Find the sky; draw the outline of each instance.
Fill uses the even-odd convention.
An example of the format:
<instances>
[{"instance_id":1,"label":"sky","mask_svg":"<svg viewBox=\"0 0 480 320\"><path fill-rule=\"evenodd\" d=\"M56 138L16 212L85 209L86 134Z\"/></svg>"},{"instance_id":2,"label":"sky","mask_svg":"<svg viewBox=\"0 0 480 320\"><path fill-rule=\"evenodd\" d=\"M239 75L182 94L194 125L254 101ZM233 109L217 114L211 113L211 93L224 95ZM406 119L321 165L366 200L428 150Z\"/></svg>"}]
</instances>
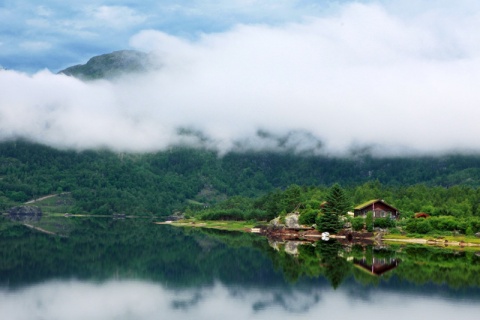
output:
<instances>
[{"instance_id":1,"label":"sky","mask_svg":"<svg viewBox=\"0 0 480 320\"><path fill-rule=\"evenodd\" d=\"M226 152L233 150L258 149L283 150L321 154L348 154L366 150L378 155L437 154L455 152L478 153L480 149L480 89L480 2L471 0L446 1L414 0L315 1L311 0L155 1L114 1L88 0L77 3L66 1L17 1L0 1L0 75L0 141L22 138L59 148L79 150L105 148L120 152L147 152L163 150L177 144L200 145ZM87 83L56 73L66 67L85 62L93 56L122 49L134 49L154 54L162 68L145 74Z\"/></svg>"}]
</instances>

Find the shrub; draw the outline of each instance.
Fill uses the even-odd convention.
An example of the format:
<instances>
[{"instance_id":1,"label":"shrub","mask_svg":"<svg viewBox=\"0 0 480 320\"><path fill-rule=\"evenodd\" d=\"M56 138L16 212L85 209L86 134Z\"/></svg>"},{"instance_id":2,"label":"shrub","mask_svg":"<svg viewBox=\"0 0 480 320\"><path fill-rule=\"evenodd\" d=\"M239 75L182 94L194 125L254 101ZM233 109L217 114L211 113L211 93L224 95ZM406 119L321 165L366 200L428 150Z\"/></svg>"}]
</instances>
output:
<instances>
[{"instance_id":1,"label":"shrub","mask_svg":"<svg viewBox=\"0 0 480 320\"><path fill-rule=\"evenodd\" d=\"M430 222L432 229L440 231L450 231L457 230L458 228L458 223L457 219L451 216L442 216L438 217L432 217L428 219Z\"/></svg>"},{"instance_id":2,"label":"shrub","mask_svg":"<svg viewBox=\"0 0 480 320\"><path fill-rule=\"evenodd\" d=\"M416 233L418 221L420 220L412 219L408 219L405 226L405 230L409 233Z\"/></svg>"},{"instance_id":3,"label":"shrub","mask_svg":"<svg viewBox=\"0 0 480 320\"><path fill-rule=\"evenodd\" d=\"M316 223L316 219L318 214L318 211L314 210L308 210L300 214L299 221L299 223L303 225L312 225Z\"/></svg>"},{"instance_id":4,"label":"shrub","mask_svg":"<svg viewBox=\"0 0 480 320\"><path fill-rule=\"evenodd\" d=\"M417 223L417 232L422 234L426 234L433 230L432 229L432 228L429 220L422 220Z\"/></svg>"},{"instance_id":5,"label":"shrub","mask_svg":"<svg viewBox=\"0 0 480 320\"><path fill-rule=\"evenodd\" d=\"M399 229L395 227L396 228L390 228L389 231L390 234L401 234L401 233L400 229Z\"/></svg>"},{"instance_id":6,"label":"shrub","mask_svg":"<svg viewBox=\"0 0 480 320\"><path fill-rule=\"evenodd\" d=\"M397 225L396 224L395 220L388 218L376 218L374 222L374 226L380 228L384 229L389 228L393 228Z\"/></svg>"},{"instance_id":7,"label":"shrub","mask_svg":"<svg viewBox=\"0 0 480 320\"><path fill-rule=\"evenodd\" d=\"M356 231L359 231L363 229L364 228L365 220L363 217L356 217L352 219L351 218L352 229Z\"/></svg>"},{"instance_id":8,"label":"shrub","mask_svg":"<svg viewBox=\"0 0 480 320\"><path fill-rule=\"evenodd\" d=\"M411 219L407 222L406 229L409 233L427 234L425 233L432 231L432 227L430 223L430 219Z\"/></svg>"},{"instance_id":9,"label":"shrub","mask_svg":"<svg viewBox=\"0 0 480 320\"><path fill-rule=\"evenodd\" d=\"M479 232L480 230L480 218L470 218L469 221L470 226L471 226L474 233Z\"/></svg>"},{"instance_id":10,"label":"shrub","mask_svg":"<svg viewBox=\"0 0 480 320\"><path fill-rule=\"evenodd\" d=\"M467 236L471 236L475 234L474 233L473 230L471 226L468 226L465 232L465 233Z\"/></svg>"}]
</instances>

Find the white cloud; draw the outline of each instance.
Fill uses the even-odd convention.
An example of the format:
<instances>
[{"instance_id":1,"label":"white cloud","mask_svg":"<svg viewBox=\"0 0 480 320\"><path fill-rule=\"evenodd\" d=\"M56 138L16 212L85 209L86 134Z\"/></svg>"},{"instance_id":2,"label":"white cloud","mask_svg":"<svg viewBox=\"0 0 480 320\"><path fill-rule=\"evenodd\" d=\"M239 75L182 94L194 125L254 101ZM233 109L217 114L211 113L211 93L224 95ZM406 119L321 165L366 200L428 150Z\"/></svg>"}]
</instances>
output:
<instances>
[{"instance_id":1,"label":"white cloud","mask_svg":"<svg viewBox=\"0 0 480 320\"><path fill-rule=\"evenodd\" d=\"M36 14L39 16L44 17L50 17L54 15L54 11L47 7L48 6L39 5L41 6L37 6L36 10Z\"/></svg>"},{"instance_id":2,"label":"white cloud","mask_svg":"<svg viewBox=\"0 0 480 320\"><path fill-rule=\"evenodd\" d=\"M89 148L106 146L118 150L140 151L161 149L187 138L177 136L177 128L190 128L201 131L210 138L209 143L225 150L233 149L238 141L271 148L290 131L298 132L288 137L290 145L300 140L301 131L308 141L304 147L317 145L317 138L323 140L325 149L331 152L345 151L353 145L373 145L382 150L385 146L392 152L418 151L423 152L440 152L454 150L480 150L478 122L480 94L476 88L480 78L480 33L471 31L480 29L479 7L452 15L432 7L432 11L406 17L380 5L349 4L333 14L320 18L309 18L304 22L278 26L254 25L239 25L228 31L202 35L194 42L153 30L140 32L130 40L133 47L157 53L163 66L160 71L141 76L122 79L112 83L100 82L85 84L73 79L44 72L31 76L8 72L0 72L0 84L8 94L0 96L0 138L19 136L61 147ZM259 129L270 133L266 135L255 135Z\"/></svg>"},{"instance_id":3,"label":"white cloud","mask_svg":"<svg viewBox=\"0 0 480 320\"><path fill-rule=\"evenodd\" d=\"M49 42L43 41L26 41L19 43L20 47L26 50L33 51L42 51L49 50L52 46Z\"/></svg>"},{"instance_id":4,"label":"white cloud","mask_svg":"<svg viewBox=\"0 0 480 320\"><path fill-rule=\"evenodd\" d=\"M90 14L97 22L104 26L111 27L117 29L121 29L140 24L146 20L146 16L138 13L134 10L128 7L122 6L104 6L97 7L92 7L89 11L91 10Z\"/></svg>"}]
</instances>

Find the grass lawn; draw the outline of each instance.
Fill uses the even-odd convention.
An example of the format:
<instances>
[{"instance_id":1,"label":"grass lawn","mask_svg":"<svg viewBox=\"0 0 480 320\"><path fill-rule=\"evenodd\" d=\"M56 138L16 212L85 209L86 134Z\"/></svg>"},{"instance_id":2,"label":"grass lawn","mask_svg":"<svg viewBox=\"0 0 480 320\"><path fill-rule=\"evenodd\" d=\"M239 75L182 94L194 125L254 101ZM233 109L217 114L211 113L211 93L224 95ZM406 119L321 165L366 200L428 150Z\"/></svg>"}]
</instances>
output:
<instances>
[{"instance_id":1,"label":"grass lawn","mask_svg":"<svg viewBox=\"0 0 480 320\"><path fill-rule=\"evenodd\" d=\"M256 226L256 224L252 222L242 221L200 221L193 219L187 219L185 220L181 220L172 222L171 225L175 226L188 227L196 227L217 229L221 230L238 231L246 231Z\"/></svg>"}]
</instances>

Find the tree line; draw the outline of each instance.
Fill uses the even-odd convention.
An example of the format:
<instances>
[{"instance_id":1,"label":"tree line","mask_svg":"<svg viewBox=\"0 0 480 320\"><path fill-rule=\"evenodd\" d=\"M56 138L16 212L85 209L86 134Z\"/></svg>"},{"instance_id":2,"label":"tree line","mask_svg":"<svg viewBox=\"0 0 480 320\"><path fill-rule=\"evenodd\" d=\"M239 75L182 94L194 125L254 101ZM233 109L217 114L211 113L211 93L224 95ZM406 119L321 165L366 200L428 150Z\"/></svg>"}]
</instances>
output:
<instances>
[{"instance_id":1,"label":"tree line","mask_svg":"<svg viewBox=\"0 0 480 320\"><path fill-rule=\"evenodd\" d=\"M331 187L319 186L304 187L297 185L292 185L283 191L278 189L258 198L250 198L238 196L230 198L209 208L200 208L190 207L185 211L187 216L205 220L244 220L267 221L279 216L284 218L287 213L296 212L300 213L299 222L304 225L315 225L321 231L336 233L348 223L352 229L358 231L362 230L373 231L375 227L385 229L390 229L394 232L450 234L456 232L467 235L472 235L480 231L480 189L466 186L456 186L448 188L439 186L431 187L421 184L410 186L385 186L376 180L358 186L343 188L336 184ZM373 199L382 199L400 210L400 219L380 218L373 219L372 212L368 213L366 218L348 216L347 212L352 212L355 206ZM415 218L417 213L425 213L428 219Z\"/></svg>"},{"instance_id":2,"label":"tree line","mask_svg":"<svg viewBox=\"0 0 480 320\"><path fill-rule=\"evenodd\" d=\"M72 213L153 215L167 216L176 211L208 215L211 209L223 210L223 216L237 217L240 209L246 219L267 219L283 212L291 212L297 205L305 212L318 210L319 202L324 201L328 190L335 183L339 183L345 190L353 205L375 198L381 198L408 213L423 211L436 215L463 216L479 216L480 156L470 155L451 155L439 157L395 158L375 158L368 155L353 155L341 158L329 156L298 155L290 153L260 152L229 153L221 156L211 150L175 147L159 152L140 154L126 154L100 150L77 151L71 150L60 150L19 140L0 143L0 210L52 193L70 192L73 198Z\"/></svg>"}]
</instances>

